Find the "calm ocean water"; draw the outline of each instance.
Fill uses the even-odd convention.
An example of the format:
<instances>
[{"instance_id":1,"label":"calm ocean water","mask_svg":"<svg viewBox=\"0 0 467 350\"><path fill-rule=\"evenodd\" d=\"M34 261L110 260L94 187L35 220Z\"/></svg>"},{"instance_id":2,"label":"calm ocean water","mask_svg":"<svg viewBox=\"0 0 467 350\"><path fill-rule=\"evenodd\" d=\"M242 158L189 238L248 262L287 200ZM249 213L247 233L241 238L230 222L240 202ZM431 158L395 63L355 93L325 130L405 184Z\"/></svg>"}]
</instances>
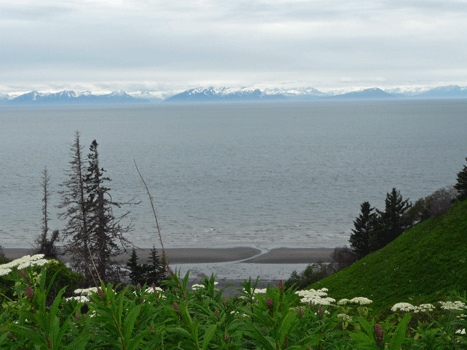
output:
<instances>
[{"instance_id":1,"label":"calm ocean water","mask_svg":"<svg viewBox=\"0 0 467 350\"><path fill-rule=\"evenodd\" d=\"M165 245L169 247L219 247L242 246L273 247L333 247L346 244L362 202L367 201L383 210L386 193L395 187L413 201L442 187L454 184L467 156L467 101L428 101L329 102L264 104L164 105L136 108L48 108L0 109L0 246L29 248L41 227L41 172L46 165L52 180L52 206L59 203L59 184L65 180L64 171L69 168L69 149L77 129L81 132L81 143L87 147L95 138L99 144L100 161L112 181L110 185L114 200L127 201L134 197L143 203L130 208L135 226L129 238L139 247L159 246L154 227L154 220L144 187L134 167L136 161L154 197ZM51 208L51 229L60 229L65 224L57 219L57 208Z\"/></svg>"}]
</instances>

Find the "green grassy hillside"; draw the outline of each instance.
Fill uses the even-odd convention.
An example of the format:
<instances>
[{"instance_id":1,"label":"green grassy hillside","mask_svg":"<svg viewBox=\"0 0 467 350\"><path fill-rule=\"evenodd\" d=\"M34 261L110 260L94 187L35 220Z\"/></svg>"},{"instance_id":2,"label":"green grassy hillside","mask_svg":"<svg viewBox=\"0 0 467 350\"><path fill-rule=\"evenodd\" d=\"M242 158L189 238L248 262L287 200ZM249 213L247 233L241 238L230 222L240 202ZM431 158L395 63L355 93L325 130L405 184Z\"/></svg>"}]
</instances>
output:
<instances>
[{"instance_id":1,"label":"green grassy hillside","mask_svg":"<svg viewBox=\"0 0 467 350\"><path fill-rule=\"evenodd\" d=\"M467 201L455 205L444 215L424 221L406 232L386 247L365 257L351 266L309 287L316 289L325 287L329 289L329 295L336 299L364 296L373 300L373 310L378 314L385 311L397 302L407 302L417 305L423 302L433 302L445 299L453 289L467 290Z\"/></svg>"}]
</instances>

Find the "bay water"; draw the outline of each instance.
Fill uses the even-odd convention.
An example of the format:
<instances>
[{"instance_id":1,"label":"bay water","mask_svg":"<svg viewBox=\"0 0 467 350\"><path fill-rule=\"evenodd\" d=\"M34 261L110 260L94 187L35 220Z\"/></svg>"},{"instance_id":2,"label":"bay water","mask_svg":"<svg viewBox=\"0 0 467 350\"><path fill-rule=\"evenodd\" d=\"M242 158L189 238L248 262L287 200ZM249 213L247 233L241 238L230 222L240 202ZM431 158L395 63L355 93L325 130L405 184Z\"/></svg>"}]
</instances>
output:
<instances>
[{"instance_id":1,"label":"bay water","mask_svg":"<svg viewBox=\"0 0 467 350\"><path fill-rule=\"evenodd\" d=\"M29 248L41 229L41 172L46 166L51 178L50 229L61 229L65 223L57 219L60 185L66 178L75 131L79 131L85 155L92 140L97 139L101 165L112 180L109 185L114 201L142 201L139 205L124 208L115 215L130 209L134 229L127 237L139 247L159 246L152 210L144 187L135 168L136 162L153 196L166 247L230 247L234 246L275 247L333 247L347 245L354 219L360 214L360 203L367 201L383 211L386 194L395 186L404 197L414 201L442 187L454 184L467 156L467 100L412 101L327 101L300 103L200 104L111 107L45 107L0 109L0 245L7 248Z\"/></svg>"}]
</instances>

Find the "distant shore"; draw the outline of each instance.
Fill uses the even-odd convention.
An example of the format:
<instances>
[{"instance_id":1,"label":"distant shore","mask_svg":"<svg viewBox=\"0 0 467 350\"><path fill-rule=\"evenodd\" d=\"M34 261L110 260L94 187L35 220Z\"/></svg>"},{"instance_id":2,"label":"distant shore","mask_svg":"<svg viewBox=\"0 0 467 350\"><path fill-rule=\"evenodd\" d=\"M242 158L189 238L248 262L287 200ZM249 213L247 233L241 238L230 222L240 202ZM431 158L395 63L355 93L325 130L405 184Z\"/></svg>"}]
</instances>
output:
<instances>
[{"instance_id":1,"label":"distant shore","mask_svg":"<svg viewBox=\"0 0 467 350\"><path fill-rule=\"evenodd\" d=\"M319 261L326 262L330 262L333 248L277 248L266 251L262 251L256 248L250 247L237 247L233 248L169 248L165 250L170 264L196 264L201 263L238 262L254 264L305 264L314 263ZM31 249L25 248L4 248L5 256L11 259L15 259L25 255L32 254ZM150 249L138 249L137 252L140 264L146 262L150 253ZM125 253L118 256L116 260L125 263L129 260L129 255ZM70 259L66 255L62 260L66 262ZM162 250L158 249L159 256L162 256Z\"/></svg>"},{"instance_id":2,"label":"distant shore","mask_svg":"<svg viewBox=\"0 0 467 350\"><path fill-rule=\"evenodd\" d=\"M232 284L222 295L225 296L238 294L237 288L241 288L241 283L251 277L254 281L259 278L258 288L264 288L268 285L273 286L277 285L280 280L287 280L293 271L303 271L308 264L319 262L330 262L333 248L279 248L268 250L262 250L251 247L237 247L233 248L173 248L165 249L172 269L177 270L184 276L189 270L190 274L190 286L195 283L199 283L205 276L216 275L217 288L222 288ZM33 254L32 249L16 248L4 248L5 256L11 259ZM150 249L137 249L138 263L145 263L150 253ZM116 259L124 265L130 258L128 254L122 254ZM65 256L62 261L69 262L69 257ZM162 257L162 251L158 248L158 254Z\"/></svg>"}]
</instances>

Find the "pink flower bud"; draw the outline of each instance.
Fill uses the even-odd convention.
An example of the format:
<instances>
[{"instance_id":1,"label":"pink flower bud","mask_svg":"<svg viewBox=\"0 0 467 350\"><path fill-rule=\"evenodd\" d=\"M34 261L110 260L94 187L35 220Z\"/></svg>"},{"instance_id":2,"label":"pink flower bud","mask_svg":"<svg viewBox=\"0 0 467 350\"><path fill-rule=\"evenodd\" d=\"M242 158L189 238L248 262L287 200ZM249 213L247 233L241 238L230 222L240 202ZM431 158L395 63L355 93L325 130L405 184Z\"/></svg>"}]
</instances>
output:
<instances>
[{"instance_id":1,"label":"pink flower bud","mask_svg":"<svg viewBox=\"0 0 467 350\"><path fill-rule=\"evenodd\" d=\"M26 293L30 301L32 302L34 297L34 293L28 284L26 287Z\"/></svg>"},{"instance_id":2,"label":"pink flower bud","mask_svg":"<svg viewBox=\"0 0 467 350\"><path fill-rule=\"evenodd\" d=\"M100 297L104 297L103 290L102 292L101 287L100 289L99 287L97 292Z\"/></svg>"},{"instance_id":3,"label":"pink flower bud","mask_svg":"<svg viewBox=\"0 0 467 350\"><path fill-rule=\"evenodd\" d=\"M26 280L28 284L31 284L31 282L28 277L24 270L20 270L18 271L22 277Z\"/></svg>"},{"instance_id":4,"label":"pink flower bud","mask_svg":"<svg viewBox=\"0 0 467 350\"><path fill-rule=\"evenodd\" d=\"M76 323L77 322L79 322L79 315L78 311L76 311L75 316Z\"/></svg>"},{"instance_id":5,"label":"pink flower bud","mask_svg":"<svg viewBox=\"0 0 467 350\"><path fill-rule=\"evenodd\" d=\"M383 331L382 327L378 324L375 324L374 327L375 335L377 343L378 346L381 347L383 343Z\"/></svg>"},{"instance_id":6,"label":"pink flower bud","mask_svg":"<svg viewBox=\"0 0 467 350\"><path fill-rule=\"evenodd\" d=\"M318 310L318 312L321 319L323 315L323 313L322 307L320 304Z\"/></svg>"},{"instance_id":7,"label":"pink flower bud","mask_svg":"<svg viewBox=\"0 0 467 350\"><path fill-rule=\"evenodd\" d=\"M280 280L278 286L279 290L282 290L283 288L283 282L284 281Z\"/></svg>"},{"instance_id":8,"label":"pink flower bud","mask_svg":"<svg viewBox=\"0 0 467 350\"><path fill-rule=\"evenodd\" d=\"M273 300L269 298L266 300L266 305L267 303L268 307L272 309L273 305Z\"/></svg>"},{"instance_id":9,"label":"pink flower bud","mask_svg":"<svg viewBox=\"0 0 467 350\"><path fill-rule=\"evenodd\" d=\"M229 336L226 332L224 335L224 337L227 343L228 341L229 343Z\"/></svg>"},{"instance_id":10,"label":"pink flower bud","mask_svg":"<svg viewBox=\"0 0 467 350\"><path fill-rule=\"evenodd\" d=\"M178 305L174 302L173 305L172 304L174 310L179 311L180 309Z\"/></svg>"}]
</instances>

